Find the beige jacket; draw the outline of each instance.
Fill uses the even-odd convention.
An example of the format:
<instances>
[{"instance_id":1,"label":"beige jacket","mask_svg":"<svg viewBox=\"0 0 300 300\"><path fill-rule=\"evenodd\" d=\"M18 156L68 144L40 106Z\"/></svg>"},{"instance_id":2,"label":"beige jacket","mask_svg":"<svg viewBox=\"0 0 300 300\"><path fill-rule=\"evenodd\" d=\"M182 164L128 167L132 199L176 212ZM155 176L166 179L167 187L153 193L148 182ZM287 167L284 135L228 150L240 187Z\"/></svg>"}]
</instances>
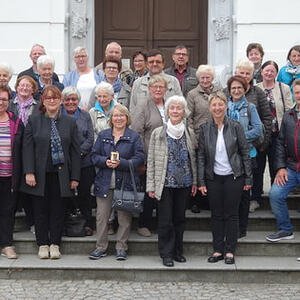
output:
<instances>
[{"instance_id":1,"label":"beige jacket","mask_svg":"<svg viewBox=\"0 0 300 300\"><path fill-rule=\"evenodd\" d=\"M206 93L200 85L197 86L197 87L189 92L187 96L187 105L190 112L190 113L187 119L187 125L194 130L197 139L197 141L199 137L200 125L206 122L208 119L210 115L208 102L209 94ZM222 89L218 86L214 86L212 92L216 92Z\"/></svg>"},{"instance_id":2,"label":"beige jacket","mask_svg":"<svg viewBox=\"0 0 300 300\"><path fill-rule=\"evenodd\" d=\"M168 155L168 150L166 134L166 124L154 130L151 136L149 147L148 157L147 164L147 173L146 192L155 192L155 198L160 201L164 185L167 171ZM194 134L192 130L186 127L185 132L187 143L188 150L190 158L192 173L193 181L193 185L197 185L197 170L195 148L195 139Z\"/></svg>"},{"instance_id":3,"label":"beige jacket","mask_svg":"<svg viewBox=\"0 0 300 300\"><path fill-rule=\"evenodd\" d=\"M99 132L110 127L108 121L108 120L103 113L97 110L94 109L96 108L91 108L89 111L90 116L92 121L94 132L94 142L95 142L98 136Z\"/></svg>"},{"instance_id":4,"label":"beige jacket","mask_svg":"<svg viewBox=\"0 0 300 300\"><path fill-rule=\"evenodd\" d=\"M280 128L283 116L284 113L293 107L294 104L292 98L289 86L283 83L280 83L282 88L282 92L284 100L282 100L281 92L280 91L279 82L276 81L275 84L274 88L272 91L273 97L275 101L276 111L276 115L279 127ZM256 85L259 87L264 91L265 89L263 85L263 82L261 82ZM283 103L284 101L284 105L283 107Z\"/></svg>"}]
</instances>

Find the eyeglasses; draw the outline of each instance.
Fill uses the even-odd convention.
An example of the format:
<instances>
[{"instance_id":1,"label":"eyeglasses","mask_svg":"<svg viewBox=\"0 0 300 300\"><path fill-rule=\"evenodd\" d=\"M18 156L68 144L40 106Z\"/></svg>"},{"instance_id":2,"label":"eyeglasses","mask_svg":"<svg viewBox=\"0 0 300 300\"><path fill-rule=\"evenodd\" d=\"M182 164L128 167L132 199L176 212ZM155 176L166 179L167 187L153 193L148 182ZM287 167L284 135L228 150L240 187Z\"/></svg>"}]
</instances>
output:
<instances>
[{"instance_id":1,"label":"eyeglasses","mask_svg":"<svg viewBox=\"0 0 300 300\"><path fill-rule=\"evenodd\" d=\"M74 59L83 59L87 57L87 55L79 55L74 57L76 58Z\"/></svg>"},{"instance_id":2,"label":"eyeglasses","mask_svg":"<svg viewBox=\"0 0 300 300\"><path fill-rule=\"evenodd\" d=\"M51 97L46 97L45 96L44 101L49 102L54 101L52 102L57 101L61 99L58 97L53 96Z\"/></svg>"},{"instance_id":3,"label":"eyeglasses","mask_svg":"<svg viewBox=\"0 0 300 300\"><path fill-rule=\"evenodd\" d=\"M154 64L154 63L158 64L162 64L163 62L160 60L150 60L152 61L148 61L148 64Z\"/></svg>"},{"instance_id":4,"label":"eyeglasses","mask_svg":"<svg viewBox=\"0 0 300 300\"><path fill-rule=\"evenodd\" d=\"M17 87L24 88L28 88L28 89L32 88L32 85L28 84L21 84Z\"/></svg>"},{"instance_id":5,"label":"eyeglasses","mask_svg":"<svg viewBox=\"0 0 300 300\"><path fill-rule=\"evenodd\" d=\"M119 69L117 67L107 66L106 65L105 69L114 71L117 70Z\"/></svg>"},{"instance_id":6,"label":"eyeglasses","mask_svg":"<svg viewBox=\"0 0 300 300\"><path fill-rule=\"evenodd\" d=\"M69 97L71 98L65 98L64 101L67 102L77 102L78 100L78 99L74 97Z\"/></svg>"},{"instance_id":7,"label":"eyeglasses","mask_svg":"<svg viewBox=\"0 0 300 300\"><path fill-rule=\"evenodd\" d=\"M189 55L186 53L174 53L174 55L178 56L182 56L185 57Z\"/></svg>"},{"instance_id":8,"label":"eyeglasses","mask_svg":"<svg viewBox=\"0 0 300 300\"><path fill-rule=\"evenodd\" d=\"M121 118L128 117L124 114L114 114L113 113L112 118Z\"/></svg>"},{"instance_id":9,"label":"eyeglasses","mask_svg":"<svg viewBox=\"0 0 300 300\"><path fill-rule=\"evenodd\" d=\"M163 86L154 85L149 87L152 89L155 90L162 90L166 88L167 87Z\"/></svg>"},{"instance_id":10,"label":"eyeglasses","mask_svg":"<svg viewBox=\"0 0 300 300\"><path fill-rule=\"evenodd\" d=\"M132 62L137 63L141 63L146 61L144 60L135 60Z\"/></svg>"},{"instance_id":11,"label":"eyeglasses","mask_svg":"<svg viewBox=\"0 0 300 300\"><path fill-rule=\"evenodd\" d=\"M0 98L0 101L4 102L8 102L10 100L5 98Z\"/></svg>"}]
</instances>

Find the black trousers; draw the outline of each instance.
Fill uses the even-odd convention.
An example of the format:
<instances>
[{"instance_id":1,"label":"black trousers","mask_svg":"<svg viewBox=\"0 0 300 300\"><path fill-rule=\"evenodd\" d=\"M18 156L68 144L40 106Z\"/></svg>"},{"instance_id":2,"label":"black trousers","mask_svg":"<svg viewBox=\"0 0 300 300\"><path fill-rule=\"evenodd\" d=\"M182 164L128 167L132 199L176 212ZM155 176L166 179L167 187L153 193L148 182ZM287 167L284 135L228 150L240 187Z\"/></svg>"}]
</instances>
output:
<instances>
[{"instance_id":1,"label":"black trousers","mask_svg":"<svg viewBox=\"0 0 300 300\"><path fill-rule=\"evenodd\" d=\"M91 167L86 167L81 169L80 180L80 182L78 186L78 195L70 205L69 205L71 209L77 208L75 206L77 205L86 221L85 227L86 226L91 227L91 229L93 224L92 219L92 197L90 193L91 186L94 180L95 175L95 171L94 166L89 166Z\"/></svg>"},{"instance_id":2,"label":"black trousers","mask_svg":"<svg viewBox=\"0 0 300 300\"><path fill-rule=\"evenodd\" d=\"M60 196L60 188L58 176L59 175L55 172L51 173L46 173L46 179L45 186L44 197L38 196L32 196L33 200L34 207L35 229L37 244L39 246L44 245L48 245L53 244L60 245L63 230L64 222L65 208L68 198L64 198Z\"/></svg>"},{"instance_id":3,"label":"black trousers","mask_svg":"<svg viewBox=\"0 0 300 300\"><path fill-rule=\"evenodd\" d=\"M15 195L11 191L11 177L0 177L0 243L2 247L11 246L12 244L13 237L14 215L16 207L16 199Z\"/></svg>"},{"instance_id":4,"label":"black trousers","mask_svg":"<svg viewBox=\"0 0 300 300\"><path fill-rule=\"evenodd\" d=\"M214 252L227 253L234 253L236 249L239 217L238 218L240 199L241 199L244 183L244 177L242 176L234 179L233 175L222 176L214 174L214 180L207 180L208 197L211 209L211 222L213 238L213 244Z\"/></svg>"},{"instance_id":5,"label":"black trousers","mask_svg":"<svg viewBox=\"0 0 300 300\"><path fill-rule=\"evenodd\" d=\"M189 196L190 188L166 188L166 186L163 190L161 199L158 203L158 242L159 252L162 259L167 257L171 258L177 255L182 255L183 251L183 236L185 228L185 214L186 202Z\"/></svg>"}]
</instances>

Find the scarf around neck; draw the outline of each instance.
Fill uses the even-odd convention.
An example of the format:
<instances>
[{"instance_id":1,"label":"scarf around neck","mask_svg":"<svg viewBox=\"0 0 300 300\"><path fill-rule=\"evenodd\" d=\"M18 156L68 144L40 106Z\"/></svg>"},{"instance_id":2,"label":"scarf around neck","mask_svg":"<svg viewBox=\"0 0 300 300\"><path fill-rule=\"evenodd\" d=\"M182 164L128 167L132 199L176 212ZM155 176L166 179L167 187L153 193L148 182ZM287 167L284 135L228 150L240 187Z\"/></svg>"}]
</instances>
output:
<instances>
[{"instance_id":1,"label":"scarf around neck","mask_svg":"<svg viewBox=\"0 0 300 300\"><path fill-rule=\"evenodd\" d=\"M26 125L29 117L29 113L30 114L28 109L32 104L34 100L33 97L32 97L24 102L19 99L18 94L15 98L19 107L19 117L22 121L24 125L25 127Z\"/></svg>"},{"instance_id":2,"label":"scarf around neck","mask_svg":"<svg viewBox=\"0 0 300 300\"><path fill-rule=\"evenodd\" d=\"M174 125L171 123L170 119L168 119L167 124L167 133L171 138L175 139L179 139L183 136L185 128L183 121L178 124Z\"/></svg>"},{"instance_id":3,"label":"scarf around neck","mask_svg":"<svg viewBox=\"0 0 300 300\"><path fill-rule=\"evenodd\" d=\"M106 118L107 119L109 118L110 114L111 111L114 106L114 100L111 100L110 106L108 114L105 114L105 113L102 107L98 101L96 101L95 106L95 110L101 112Z\"/></svg>"},{"instance_id":4,"label":"scarf around neck","mask_svg":"<svg viewBox=\"0 0 300 300\"><path fill-rule=\"evenodd\" d=\"M300 65L296 66L292 65L292 63L288 60L286 67L286 72L295 76L296 75L300 74Z\"/></svg>"},{"instance_id":5,"label":"scarf around neck","mask_svg":"<svg viewBox=\"0 0 300 300\"><path fill-rule=\"evenodd\" d=\"M239 121L240 117L239 111L240 111L243 106L246 102L246 97L244 96L237 102L233 102L231 97L229 98L227 112L228 112L228 116L229 118L234 120Z\"/></svg>"},{"instance_id":6,"label":"scarf around neck","mask_svg":"<svg viewBox=\"0 0 300 300\"><path fill-rule=\"evenodd\" d=\"M52 162L54 166L64 164L64 154L62 146L61 138L59 134L58 130L56 126L56 123L58 116L53 117L55 118L50 118L51 122L51 127L50 142L50 146L51 152Z\"/></svg>"}]
</instances>

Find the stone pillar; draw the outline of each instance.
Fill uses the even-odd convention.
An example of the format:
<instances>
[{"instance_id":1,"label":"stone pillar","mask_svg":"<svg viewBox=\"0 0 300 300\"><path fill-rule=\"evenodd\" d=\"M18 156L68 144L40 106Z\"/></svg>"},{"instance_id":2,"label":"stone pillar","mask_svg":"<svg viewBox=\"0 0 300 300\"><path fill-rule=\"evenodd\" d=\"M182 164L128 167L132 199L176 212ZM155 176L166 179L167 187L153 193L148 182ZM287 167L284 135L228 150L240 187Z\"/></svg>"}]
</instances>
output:
<instances>
[{"instance_id":1,"label":"stone pillar","mask_svg":"<svg viewBox=\"0 0 300 300\"><path fill-rule=\"evenodd\" d=\"M209 0L208 5L208 64L215 66L216 72L217 77L215 78L224 86L226 86L227 79L231 76L232 72L233 60L233 28L234 24L233 7L233 0Z\"/></svg>"},{"instance_id":2,"label":"stone pillar","mask_svg":"<svg viewBox=\"0 0 300 300\"><path fill-rule=\"evenodd\" d=\"M67 36L68 34L67 43L68 43L67 48L69 60L67 66L68 70L66 72L76 68L73 60L73 51L76 47L81 46L86 47L88 51L89 55L89 65L94 66L94 0L68 0L68 21Z\"/></svg>"}]
</instances>

